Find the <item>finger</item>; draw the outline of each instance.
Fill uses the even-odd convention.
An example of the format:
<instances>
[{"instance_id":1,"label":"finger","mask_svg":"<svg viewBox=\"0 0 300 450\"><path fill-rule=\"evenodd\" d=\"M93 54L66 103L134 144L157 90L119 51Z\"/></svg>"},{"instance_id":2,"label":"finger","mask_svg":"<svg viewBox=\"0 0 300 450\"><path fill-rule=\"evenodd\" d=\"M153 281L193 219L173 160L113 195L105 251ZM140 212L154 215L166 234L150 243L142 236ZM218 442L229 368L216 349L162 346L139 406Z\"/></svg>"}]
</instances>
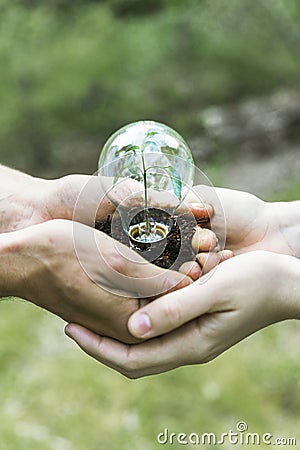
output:
<instances>
[{"instance_id":1,"label":"finger","mask_svg":"<svg viewBox=\"0 0 300 450\"><path fill-rule=\"evenodd\" d=\"M164 269L148 262L139 254L122 244L111 239L101 233L96 233L98 248L100 249L99 272L99 278L101 286L125 296L146 297L153 297L169 291L179 289L192 283L192 281L189 277L176 271ZM86 247L87 240L81 240ZM105 278L106 282L102 283Z\"/></svg>"},{"instance_id":2,"label":"finger","mask_svg":"<svg viewBox=\"0 0 300 450\"><path fill-rule=\"evenodd\" d=\"M202 269L202 273L205 274L212 270L215 267L219 264L221 259L221 256L218 251L218 253L210 252L212 253L200 253L196 255L196 259L198 263Z\"/></svg>"},{"instance_id":3,"label":"finger","mask_svg":"<svg viewBox=\"0 0 300 450\"><path fill-rule=\"evenodd\" d=\"M229 250L222 250L224 251L216 252L204 253L200 253L196 255L196 259L199 265L201 266L202 270L202 274L205 274L209 272L215 267L222 262L232 257L233 256L233 252Z\"/></svg>"},{"instance_id":4,"label":"finger","mask_svg":"<svg viewBox=\"0 0 300 450\"><path fill-rule=\"evenodd\" d=\"M186 275L195 281L196 280L200 277L201 273L201 268L199 264L195 261L188 261L184 263L183 263L179 269L179 272Z\"/></svg>"},{"instance_id":5,"label":"finger","mask_svg":"<svg viewBox=\"0 0 300 450\"><path fill-rule=\"evenodd\" d=\"M211 312L212 306L217 299L214 293L214 285L211 286L208 279L207 283L200 284L196 282L180 290L163 296L150 303L143 308L134 313L129 319L128 326L130 333L137 338L149 338L164 334L179 327L183 324L188 322L192 319L201 315Z\"/></svg>"},{"instance_id":6,"label":"finger","mask_svg":"<svg viewBox=\"0 0 300 450\"><path fill-rule=\"evenodd\" d=\"M177 213L183 213L187 211L191 212L196 219L200 219L206 221L210 220L214 213L213 207L210 203L205 201L199 196L189 190L184 199L184 200L177 209Z\"/></svg>"},{"instance_id":7,"label":"finger","mask_svg":"<svg viewBox=\"0 0 300 450\"><path fill-rule=\"evenodd\" d=\"M211 196L203 195L203 194L197 185L195 188L189 189L184 199L184 204L191 210L194 215L196 219L203 219L210 220L214 214L214 209L213 204L214 206L213 197Z\"/></svg>"},{"instance_id":8,"label":"finger","mask_svg":"<svg viewBox=\"0 0 300 450\"><path fill-rule=\"evenodd\" d=\"M221 252L221 258L220 262L223 262L227 260L228 259L232 258L234 255L233 251L226 249L222 251Z\"/></svg>"},{"instance_id":9,"label":"finger","mask_svg":"<svg viewBox=\"0 0 300 450\"><path fill-rule=\"evenodd\" d=\"M110 359L105 357L107 352L106 344L109 344L109 348L113 355L115 360L122 362L123 355L122 351L126 348L131 346L123 344L111 338L107 338L99 335L79 325L74 323L69 323L65 328L65 334L70 338L75 341L80 348L87 354L93 358L114 369L118 371L118 367L113 364L113 357L110 364Z\"/></svg>"},{"instance_id":10,"label":"finger","mask_svg":"<svg viewBox=\"0 0 300 450\"><path fill-rule=\"evenodd\" d=\"M192 242L192 246L193 250L197 253L202 252L208 252L213 250L217 247L218 243L217 237L216 236L214 232L209 229L204 229L198 226L193 237Z\"/></svg>"},{"instance_id":11,"label":"finger","mask_svg":"<svg viewBox=\"0 0 300 450\"><path fill-rule=\"evenodd\" d=\"M127 287L127 293L136 292L138 297L153 297L177 290L190 285L192 281L188 274L171 270L167 270L154 265L155 264L145 263L147 264L140 265L128 264L127 269L124 267L122 268L123 272L119 274L123 280L123 289ZM112 281L116 282L116 276Z\"/></svg>"},{"instance_id":12,"label":"finger","mask_svg":"<svg viewBox=\"0 0 300 450\"><path fill-rule=\"evenodd\" d=\"M202 203L197 203L193 202L193 203L188 204L190 210L193 215L194 215L195 219L201 219L207 221L213 216L213 208L211 205Z\"/></svg>"},{"instance_id":13,"label":"finger","mask_svg":"<svg viewBox=\"0 0 300 450\"><path fill-rule=\"evenodd\" d=\"M155 207L162 208L168 211L176 208L176 214L183 214L189 212L197 219L205 222L209 221L213 214L213 207L209 204L203 203L200 198L192 196L189 201L185 199L177 208L178 203L178 199L176 195L167 191L162 191L160 192L149 189L148 196L148 202L149 206L155 208Z\"/></svg>"},{"instance_id":14,"label":"finger","mask_svg":"<svg viewBox=\"0 0 300 450\"><path fill-rule=\"evenodd\" d=\"M78 325L74 324L69 324L66 328L66 334L76 342L83 351L100 362L113 369L132 379L164 372L183 365L205 362L211 358L210 346L208 340L202 339L199 347L199 325L201 327L201 322L193 321L177 330L160 338L147 341L141 344L127 345L109 338L101 337Z\"/></svg>"}]
</instances>

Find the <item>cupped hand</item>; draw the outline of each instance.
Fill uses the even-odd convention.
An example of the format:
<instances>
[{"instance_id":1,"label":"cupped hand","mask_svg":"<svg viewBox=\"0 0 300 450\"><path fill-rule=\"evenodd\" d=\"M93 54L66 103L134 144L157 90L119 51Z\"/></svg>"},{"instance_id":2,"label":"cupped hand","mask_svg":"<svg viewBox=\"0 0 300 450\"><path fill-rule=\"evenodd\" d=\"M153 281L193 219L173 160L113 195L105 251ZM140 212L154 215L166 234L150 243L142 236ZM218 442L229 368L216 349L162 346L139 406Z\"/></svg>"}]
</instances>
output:
<instances>
[{"instance_id":1,"label":"cupped hand","mask_svg":"<svg viewBox=\"0 0 300 450\"><path fill-rule=\"evenodd\" d=\"M218 237L225 235L225 239L226 247L233 251L236 255L251 251L260 250L267 251L299 257L300 253L299 237L300 209L300 201L288 202L266 202L249 193L230 189L219 188L215 188L199 185L194 188L195 194L189 193L188 200L192 205L194 201L201 201L205 204L210 204L214 211L211 221L212 229Z\"/></svg>"},{"instance_id":2,"label":"cupped hand","mask_svg":"<svg viewBox=\"0 0 300 450\"><path fill-rule=\"evenodd\" d=\"M287 268L300 263L294 258L289 256L274 254L270 252L256 251L232 258L222 263L212 275L208 274L203 277L201 282L196 282L180 290L166 295L147 305L131 316L129 323L129 329L136 338L150 339L141 344L129 346L95 334L80 327L68 325L67 332L86 352L101 362L132 378L163 372L184 365L203 363L208 362L247 336L260 329L278 321L295 317L294 304L290 300L293 296L295 284L285 284Z\"/></svg>"},{"instance_id":3,"label":"cupped hand","mask_svg":"<svg viewBox=\"0 0 300 450\"><path fill-rule=\"evenodd\" d=\"M0 244L5 248L3 264L7 269L5 280L6 288L2 287L2 296L12 295L24 298L70 322L76 322L96 332L127 342L135 341L128 331L127 324L129 316L141 306L142 298L158 295L164 292L190 284L191 280L179 273L162 269L150 264L132 250L116 242L103 233L81 224L65 220L53 220L17 231L0 235Z\"/></svg>"},{"instance_id":4,"label":"cupped hand","mask_svg":"<svg viewBox=\"0 0 300 450\"><path fill-rule=\"evenodd\" d=\"M112 178L77 174L68 175L58 179L46 180L21 174L12 188L8 188L3 200L7 203L2 208L9 209L9 214L4 214L0 224L0 232L8 232L13 231L54 219L61 219L74 220L87 225L94 226L96 220L105 221L115 213L115 205L121 203L125 206L132 207L133 203L143 206L144 202L144 193L142 184L132 179L126 179L120 180L114 185ZM173 206L174 198L171 194L149 190L149 205L154 207L159 205L166 207ZM198 198L191 210L195 217L208 218L212 213L212 207L203 205Z\"/></svg>"}]
</instances>

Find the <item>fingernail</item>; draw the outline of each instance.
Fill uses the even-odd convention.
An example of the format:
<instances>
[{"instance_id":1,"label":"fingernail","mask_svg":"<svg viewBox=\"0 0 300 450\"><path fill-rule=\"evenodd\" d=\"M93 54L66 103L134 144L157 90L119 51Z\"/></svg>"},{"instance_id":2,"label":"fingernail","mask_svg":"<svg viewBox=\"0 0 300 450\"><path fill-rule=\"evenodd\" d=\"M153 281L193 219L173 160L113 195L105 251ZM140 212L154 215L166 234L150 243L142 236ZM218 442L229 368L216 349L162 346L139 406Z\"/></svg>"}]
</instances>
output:
<instances>
[{"instance_id":1,"label":"fingernail","mask_svg":"<svg viewBox=\"0 0 300 450\"><path fill-rule=\"evenodd\" d=\"M147 334L148 334L151 329L151 321L149 315L145 313L136 313L130 320L130 331L137 337L143 337Z\"/></svg>"}]
</instances>

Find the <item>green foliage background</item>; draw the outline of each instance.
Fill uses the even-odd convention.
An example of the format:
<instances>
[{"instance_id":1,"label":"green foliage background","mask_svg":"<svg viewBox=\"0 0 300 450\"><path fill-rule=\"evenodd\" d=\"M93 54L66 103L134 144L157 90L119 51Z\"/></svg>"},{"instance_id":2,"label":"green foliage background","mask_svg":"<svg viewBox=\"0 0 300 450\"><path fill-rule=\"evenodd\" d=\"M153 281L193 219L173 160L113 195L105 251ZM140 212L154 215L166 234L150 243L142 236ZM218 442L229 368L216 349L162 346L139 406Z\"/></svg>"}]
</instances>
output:
<instances>
[{"instance_id":1,"label":"green foliage background","mask_svg":"<svg viewBox=\"0 0 300 450\"><path fill-rule=\"evenodd\" d=\"M164 122L175 128L188 140L202 133L201 110L210 105L225 104L273 92L278 89L299 88L300 50L299 30L300 4L298 0L184 0L109 0L105 1L61 0L0 0L0 161L37 175L51 177L73 172L95 172L100 147L114 130L131 121L148 118ZM62 335L63 322L23 302L9 301L1 303L0 328L1 393L0 412L1 450L152 450L160 447L156 442L156 435L166 427L175 432L224 432L235 428L237 421L245 419L251 432L269 432L277 437L297 437L299 443L300 372L299 328L293 323L279 324L255 335L209 364L201 367L183 368L170 373L132 382L87 358ZM280 194L281 199L299 198L299 181ZM216 160L208 170L217 179L223 162ZM232 450L232 445L220 447ZM175 445L166 448L180 448Z\"/></svg>"},{"instance_id":2,"label":"green foliage background","mask_svg":"<svg viewBox=\"0 0 300 450\"><path fill-rule=\"evenodd\" d=\"M74 171L94 171L100 146L114 130L127 123L144 118L149 118L170 124L188 139L201 131L201 111L207 105L231 102L246 97L268 93L277 88L299 85L299 66L300 44L299 33L300 8L298 0L257 0L220 0L216 1L194 0L134 0L80 1L54 0L43 2L28 0L0 0L0 159L40 175L56 175Z\"/></svg>"}]
</instances>

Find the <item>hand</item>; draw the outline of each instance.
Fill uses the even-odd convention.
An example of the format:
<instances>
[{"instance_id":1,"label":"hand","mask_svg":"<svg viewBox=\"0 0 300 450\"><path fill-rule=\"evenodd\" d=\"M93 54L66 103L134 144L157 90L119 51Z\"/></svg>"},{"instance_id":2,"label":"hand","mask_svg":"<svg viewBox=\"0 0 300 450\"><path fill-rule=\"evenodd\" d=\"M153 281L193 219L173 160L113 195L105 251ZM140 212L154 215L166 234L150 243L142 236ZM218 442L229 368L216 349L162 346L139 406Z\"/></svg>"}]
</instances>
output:
<instances>
[{"instance_id":1,"label":"hand","mask_svg":"<svg viewBox=\"0 0 300 450\"><path fill-rule=\"evenodd\" d=\"M211 221L213 230L217 236L223 235L224 217L226 218L226 247L232 250L236 254L241 254L249 251L260 250L270 251L283 254L287 254L298 257L300 256L300 243L298 238L300 230L300 202L282 202L268 203L261 200L255 196L246 192L220 188L213 188L205 186L196 186L194 189L198 195L193 197L190 193L187 200L192 204L194 200L199 202L199 196L205 204L211 204L214 210L214 214ZM216 204L215 199L214 190L221 201L219 205Z\"/></svg>"},{"instance_id":2,"label":"hand","mask_svg":"<svg viewBox=\"0 0 300 450\"><path fill-rule=\"evenodd\" d=\"M106 235L87 226L66 220L53 220L10 233L0 234L0 296L17 296L28 300L52 312L66 320L78 323L98 333L107 335L126 342L137 341L128 333L127 324L129 316L140 307L143 297L150 297L189 284L190 279L175 272L164 270L148 263L134 251L114 241Z\"/></svg>"},{"instance_id":3,"label":"hand","mask_svg":"<svg viewBox=\"0 0 300 450\"><path fill-rule=\"evenodd\" d=\"M186 200L193 206L193 201L199 201L199 197L207 206L210 202L214 213L211 217L212 228L218 237L225 237L226 247L231 249L221 251L214 239L215 234L208 230L197 230L193 242L193 247L197 254L196 261L184 264L180 270L186 273L195 280L202 273L207 273L220 263L236 254L236 255L255 250L264 250L300 257L300 243L298 237L300 230L300 202L267 203L249 193L227 189L218 188L214 189L206 186L198 185L193 190L199 195L194 195L190 192ZM205 248L204 241L211 245L210 251L205 250L205 254L201 249ZM219 197L220 203L217 203L215 193ZM225 223L226 225L226 235L224 236Z\"/></svg>"},{"instance_id":4,"label":"hand","mask_svg":"<svg viewBox=\"0 0 300 450\"><path fill-rule=\"evenodd\" d=\"M104 189L106 185L103 179L97 176L81 175L70 175L54 180L47 180L33 177L18 171L0 165L0 233L13 231L54 219L63 219L72 220L75 215L78 222L94 226L95 219L104 220L116 210L107 196ZM132 180L128 180L120 186L115 188L115 194L118 198L127 197L140 188L140 184Z\"/></svg>"},{"instance_id":5,"label":"hand","mask_svg":"<svg viewBox=\"0 0 300 450\"><path fill-rule=\"evenodd\" d=\"M26 227L54 219L65 219L72 220L74 215L76 205L77 205L76 216L77 221L94 226L96 215L98 220L107 219L107 216L113 213L115 209L103 191L98 176L78 175L70 175L54 180L46 180L32 177L5 167L0 166L0 173L1 177L0 188L0 232L8 232L22 229ZM81 201L77 203L80 195Z\"/></svg>"},{"instance_id":6,"label":"hand","mask_svg":"<svg viewBox=\"0 0 300 450\"><path fill-rule=\"evenodd\" d=\"M119 371L130 378L136 378L173 369L179 366L208 362L242 339L260 329L278 321L291 318L300 318L300 290L299 285L300 261L293 257L258 251L238 256L222 263L212 276L207 275L201 279L202 283L196 282L178 291L166 295L149 304L131 316L128 327L133 335L149 339L144 343L130 346L99 336L80 327L69 325L66 333L75 340L85 352L107 365ZM150 339L163 334L160 338Z\"/></svg>"},{"instance_id":7,"label":"hand","mask_svg":"<svg viewBox=\"0 0 300 450\"><path fill-rule=\"evenodd\" d=\"M210 271L219 264L224 261L233 257L233 252L228 249L220 250L220 248L216 234L211 230L198 226L192 240L192 246L196 256L196 260L183 263L179 270L182 273L188 275L191 279L196 280L202 275Z\"/></svg>"},{"instance_id":8,"label":"hand","mask_svg":"<svg viewBox=\"0 0 300 450\"><path fill-rule=\"evenodd\" d=\"M134 201L138 205L143 205L143 186L137 181L130 179L121 180L114 186L112 178L75 174L52 180L46 180L32 177L23 173L1 166L0 167L0 233L13 231L54 219L61 219L74 220L94 227L95 221L105 220L114 213L115 207L111 200L112 198L116 204L123 202L126 207L126 201L131 208ZM153 207L159 204L168 207L170 202L174 201L174 196L149 190L149 204ZM192 211L196 217L205 218L212 214L212 208L201 204L198 199L192 207ZM109 189L109 196L106 194Z\"/></svg>"}]
</instances>

